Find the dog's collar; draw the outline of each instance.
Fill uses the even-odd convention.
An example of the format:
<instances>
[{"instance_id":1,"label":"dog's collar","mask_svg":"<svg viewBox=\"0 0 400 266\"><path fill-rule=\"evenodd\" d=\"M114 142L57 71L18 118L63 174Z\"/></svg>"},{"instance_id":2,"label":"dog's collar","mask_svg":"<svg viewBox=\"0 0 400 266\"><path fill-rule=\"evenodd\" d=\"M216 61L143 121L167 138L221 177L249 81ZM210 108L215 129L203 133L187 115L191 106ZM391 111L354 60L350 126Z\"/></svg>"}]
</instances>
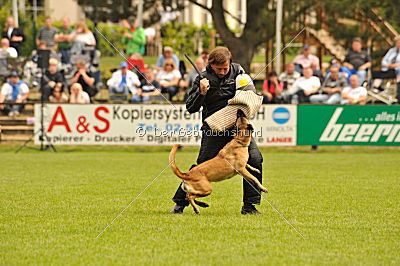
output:
<instances>
[{"instance_id":1,"label":"dog's collar","mask_svg":"<svg viewBox=\"0 0 400 266\"><path fill-rule=\"evenodd\" d=\"M247 145L240 141L236 139L235 140L236 142L244 147L248 147L250 145Z\"/></svg>"}]
</instances>

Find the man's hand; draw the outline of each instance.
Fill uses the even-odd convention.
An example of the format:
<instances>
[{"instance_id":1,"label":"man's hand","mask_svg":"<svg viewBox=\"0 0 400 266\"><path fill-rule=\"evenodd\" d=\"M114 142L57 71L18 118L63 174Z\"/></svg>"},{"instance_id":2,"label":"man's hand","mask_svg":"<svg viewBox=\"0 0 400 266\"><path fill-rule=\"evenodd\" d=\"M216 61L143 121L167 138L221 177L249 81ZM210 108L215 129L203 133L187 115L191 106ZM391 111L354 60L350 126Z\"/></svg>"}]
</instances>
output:
<instances>
[{"instance_id":1,"label":"man's hand","mask_svg":"<svg viewBox=\"0 0 400 266\"><path fill-rule=\"evenodd\" d=\"M209 84L209 80L205 78L204 78L200 80L200 93L203 95L205 95L209 89L210 85Z\"/></svg>"},{"instance_id":2,"label":"man's hand","mask_svg":"<svg viewBox=\"0 0 400 266\"><path fill-rule=\"evenodd\" d=\"M50 87L54 88L56 84L54 81L49 81L48 84Z\"/></svg>"}]
</instances>

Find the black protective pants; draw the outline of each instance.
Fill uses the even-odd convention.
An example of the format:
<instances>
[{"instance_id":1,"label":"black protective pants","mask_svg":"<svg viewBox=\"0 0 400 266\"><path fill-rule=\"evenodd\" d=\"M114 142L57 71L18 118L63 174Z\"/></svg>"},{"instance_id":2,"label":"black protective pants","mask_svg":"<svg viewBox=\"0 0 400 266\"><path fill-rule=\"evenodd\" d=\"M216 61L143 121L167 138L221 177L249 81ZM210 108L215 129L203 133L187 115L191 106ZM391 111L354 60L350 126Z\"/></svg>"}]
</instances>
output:
<instances>
[{"instance_id":1,"label":"black protective pants","mask_svg":"<svg viewBox=\"0 0 400 266\"><path fill-rule=\"evenodd\" d=\"M232 137L220 136L207 136L203 133L200 150L197 160L197 164L200 164L215 157L218 153L228 142L232 140ZM254 167L260 171L260 174L259 174L249 169L246 169L262 183L262 164L263 160L262 155L257 146L257 145L253 138L249 147L249 157L248 164ZM251 186L248 181L243 179L243 202L253 204L260 204L261 197L261 193L256 185L251 182ZM172 200L178 205L184 206L188 206L190 204L186 199L186 192L181 188L180 184ZM191 169L192 168L197 165L192 165Z\"/></svg>"}]
</instances>

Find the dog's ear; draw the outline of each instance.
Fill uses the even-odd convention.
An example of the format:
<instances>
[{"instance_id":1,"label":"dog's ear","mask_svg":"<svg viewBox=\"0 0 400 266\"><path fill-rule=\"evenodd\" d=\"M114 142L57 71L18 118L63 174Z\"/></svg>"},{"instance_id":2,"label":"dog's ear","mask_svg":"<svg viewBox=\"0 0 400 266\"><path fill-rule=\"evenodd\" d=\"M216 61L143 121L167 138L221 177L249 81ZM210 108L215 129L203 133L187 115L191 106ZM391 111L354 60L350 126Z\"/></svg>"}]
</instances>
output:
<instances>
[{"instance_id":1,"label":"dog's ear","mask_svg":"<svg viewBox=\"0 0 400 266\"><path fill-rule=\"evenodd\" d=\"M255 131L254 130L253 126L250 124L248 124L247 129L251 132Z\"/></svg>"},{"instance_id":2,"label":"dog's ear","mask_svg":"<svg viewBox=\"0 0 400 266\"><path fill-rule=\"evenodd\" d=\"M246 114L240 109L238 109L237 112L237 118L244 117L246 117Z\"/></svg>"}]
</instances>

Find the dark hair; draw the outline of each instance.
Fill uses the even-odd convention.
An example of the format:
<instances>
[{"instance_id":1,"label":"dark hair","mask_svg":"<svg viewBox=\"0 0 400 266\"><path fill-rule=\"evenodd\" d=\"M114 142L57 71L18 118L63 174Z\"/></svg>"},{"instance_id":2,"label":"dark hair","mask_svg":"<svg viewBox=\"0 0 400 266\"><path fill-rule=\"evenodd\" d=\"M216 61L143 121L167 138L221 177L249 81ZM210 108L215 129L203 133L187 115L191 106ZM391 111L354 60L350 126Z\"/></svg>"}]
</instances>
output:
<instances>
[{"instance_id":1,"label":"dark hair","mask_svg":"<svg viewBox=\"0 0 400 266\"><path fill-rule=\"evenodd\" d=\"M274 71L272 71L268 73L268 78L275 76L278 76L276 72Z\"/></svg>"},{"instance_id":2,"label":"dark hair","mask_svg":"<svg viewBox=\"0 0 400 266\"><path fill-rule=\"evenodd\" d=\"M228 61L230 61L232 56L229 50L225 47L217 47L211 51L209 55L208 61L209 65L220 65L225 63Z\"/></svg>"}]
</instances>

